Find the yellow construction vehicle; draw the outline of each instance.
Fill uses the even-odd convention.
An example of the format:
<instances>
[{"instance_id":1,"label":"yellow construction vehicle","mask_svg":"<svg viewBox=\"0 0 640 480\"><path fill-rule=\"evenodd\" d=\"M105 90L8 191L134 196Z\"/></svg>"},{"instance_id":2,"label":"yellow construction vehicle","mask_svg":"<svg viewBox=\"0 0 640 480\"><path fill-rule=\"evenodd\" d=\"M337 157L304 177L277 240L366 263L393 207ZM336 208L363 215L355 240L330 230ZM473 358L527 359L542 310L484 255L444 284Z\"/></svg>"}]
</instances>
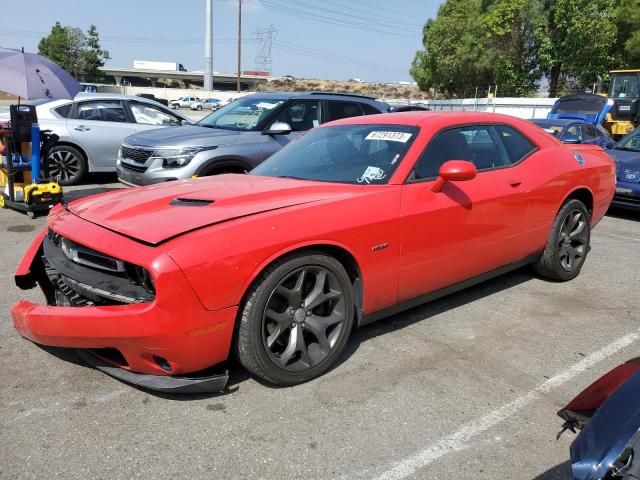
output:
<instances>
[{"instance_id":1,"label":"yellow construction vehicle","mask_svg":"<svg viewBox=\"0 0 640 480\"><path fill-rule=\"evenodd\" d=\"M624 70L614 70L610 71L610 79L608 93L608 97L614 101L614 104L610 111L607 115L603 124L609 131L616 140L630 132L640 124L640 69L628 69Z\"/></svg>"}]
</instances>

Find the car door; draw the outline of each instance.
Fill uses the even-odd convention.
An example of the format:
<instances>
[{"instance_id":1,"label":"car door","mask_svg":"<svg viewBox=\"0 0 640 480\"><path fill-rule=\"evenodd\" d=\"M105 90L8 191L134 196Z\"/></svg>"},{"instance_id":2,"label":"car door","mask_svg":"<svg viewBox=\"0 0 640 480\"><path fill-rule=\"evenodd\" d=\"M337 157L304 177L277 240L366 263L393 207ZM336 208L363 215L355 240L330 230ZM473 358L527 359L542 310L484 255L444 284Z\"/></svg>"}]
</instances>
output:
<instances>
[{"instance_id":1,"label":"car door","mask_svg":"<svg viewBox=\"0 0 640 480\"><path fill-rule=\"evenodd\" d=\"M135 122L134 127L136 132L148 130L163 127L174 126L178 126L182 124L182 119L169 110L153 105L147 103L134 100L129 100L127 104Z\"/></svg>"},{"instance_id":2,"label":"car door","mask_svg":"<svg viewBox=\"0 0 640 480\"><path fill-rule=\"evenodd\" d=\"M74 106L71 116L67 121L67 128L74 139L87 155L90 162L95 170L102 171L115 170L117 154L123 139L136 132L135 125L129 116L121 100L107 99L99 99L79 102Z\"/></svg>"},{"instance_id":3,"label":"car door","mask_svg":"<svg viewBox=\"0 0 640 480\"><path fill-rule=\"evenodd\" d=\"M286 135L262 135L261 144L261 160L265 160L288 143L299 136L306 131L320 124L321 120L321 110L320 101L314 100L295 100L285 107L270 123L270 125L276 122L283 122L291 125L291 133Z\"/></svg>"},{"instance_id":4,"label":"car door","mask_svg":"<svg viewBox=\"0 0 640 480\"><path fill-rule=\"evenodd\" d=\"M402 254L399 281L399 301L407 300L457 283L519 260L524 252L522 241L526 234L526 216L528 205L528 191L521 160L536 148L528 139L523 139L526 152L520 151L511 152L501 137L519 134L509 127L494 125L468 125L440 131L430 142L417 162L407 182L403 187L401 204L402 226ZM445 183L441 192L434 193L431 188L441 165L448 160L465 160L473 162L478 170L477 176L471 181Z\"/></svg>"}]
</instances>

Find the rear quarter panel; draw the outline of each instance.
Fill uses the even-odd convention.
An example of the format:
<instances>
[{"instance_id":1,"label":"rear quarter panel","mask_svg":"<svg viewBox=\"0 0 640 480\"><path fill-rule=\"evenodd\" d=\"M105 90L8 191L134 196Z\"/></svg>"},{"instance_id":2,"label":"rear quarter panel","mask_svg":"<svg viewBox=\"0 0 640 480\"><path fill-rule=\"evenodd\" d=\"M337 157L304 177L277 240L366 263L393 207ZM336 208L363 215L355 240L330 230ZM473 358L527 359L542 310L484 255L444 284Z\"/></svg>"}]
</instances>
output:
<instances>
[{"instance_id":1,"label":"rear quarter panel","mask_svg":"<svg viewBox=\"0 0 640 480\"><path fill-rule=\"evenodd\" d=\"M398 279L397 267L400 250L400 226L399 222L400 186L387 185L379 187L362 187L364 194L306 204L237 219L190 233L161 246L183 270L205 307L214 310L239 304L245 291L264 268L276 259L291 251L316 245L330 245L342 248L354 257L360 269L364 295L364 309L366 313L385 308L396 303ZM374 245L389 244L386 248L371 250Z\"/></svg>"},{"instance_id":2,"label":"rear quarter panel","mask_svg":"<svg viewBox=\"0 0 640 480\"><path fill-rule=\"evenodd\" d=\"M553 221L562 204L572 193L580 189L587 189L593 197L593 208L591 221L592 227L603 217L611 202L615 189L615 166L612 160L598 145L578 145L564 146L559 144L554 147L546 149L542 155L537 155L528 160L528 176L533 180L528 211L529 221L536 227L531 232L533 249L530 253L543 248L546 243ZM576 154L582 158L583 164L577 159Z\"/></svg>"}]
</instances>

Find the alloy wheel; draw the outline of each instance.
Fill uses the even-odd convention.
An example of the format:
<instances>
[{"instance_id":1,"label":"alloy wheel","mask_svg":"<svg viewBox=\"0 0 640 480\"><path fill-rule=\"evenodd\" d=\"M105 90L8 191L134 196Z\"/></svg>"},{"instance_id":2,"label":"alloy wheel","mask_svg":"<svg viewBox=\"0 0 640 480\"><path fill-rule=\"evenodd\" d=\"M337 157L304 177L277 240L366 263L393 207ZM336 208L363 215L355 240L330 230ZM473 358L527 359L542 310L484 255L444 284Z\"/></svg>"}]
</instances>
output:
<instances>
[{"instance_id":1,"label":"alloy wheel","mask_svg":"<svg viewBox=\"0 0 640 480\"><path fill-rule=\"evenodd\" d=\"M344 330L347 317L346 307L347 303L345 295L336 276L328 269L318 266L306 266L297 269L286 275L273 290L266 304L262 319L262 333L264 345L271 360L279 367L292 372L306 371L320 364L335 348Z\"/></svg>"},{"instance_id":2,"label":"alloy wheel","mask_svg":"<svg viewBox=\"0 0 640 480\"><path fill-rule=\"evenodd\" d=\"M53 151L49 156L49 172L52 179L65 182L74 180L81 170L81 159L71 152L63 150Z\"/></svg>"},{"instance_id":3,"label":"alloy wheel","mask_svg":"<svg viewBox=\"0 0 640 480\"><path fill-rule=\"evenodd\" d=\"M589 238L588 225L588 220L582 211L578 209L574 209L569 212L563 221L560 231L559 238L559 248L558 252L561 265L564 270L571 271L580 265L582 260L587 252Z\"/></svg>"}]
</instances>

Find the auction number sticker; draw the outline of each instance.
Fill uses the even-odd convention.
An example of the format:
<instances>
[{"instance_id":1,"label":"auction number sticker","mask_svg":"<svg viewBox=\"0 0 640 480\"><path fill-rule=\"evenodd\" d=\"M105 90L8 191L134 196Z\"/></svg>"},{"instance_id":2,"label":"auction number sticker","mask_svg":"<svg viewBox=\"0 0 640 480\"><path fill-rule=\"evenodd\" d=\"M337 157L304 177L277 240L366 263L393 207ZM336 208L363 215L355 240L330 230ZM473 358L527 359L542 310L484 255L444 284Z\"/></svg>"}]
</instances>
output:
<instances>
[{"instance_id":1,"label":"auction number sticker","mask_svg":"<svg viewBox=\"0 0 640 480\"><path fill-rule=\"evenodd\" d=\"M365 138L365 140L370 140L391 141L405 143L412 137L411 133L402 132L386 131L371 131Z\"/></svg>"}]
</instances>

